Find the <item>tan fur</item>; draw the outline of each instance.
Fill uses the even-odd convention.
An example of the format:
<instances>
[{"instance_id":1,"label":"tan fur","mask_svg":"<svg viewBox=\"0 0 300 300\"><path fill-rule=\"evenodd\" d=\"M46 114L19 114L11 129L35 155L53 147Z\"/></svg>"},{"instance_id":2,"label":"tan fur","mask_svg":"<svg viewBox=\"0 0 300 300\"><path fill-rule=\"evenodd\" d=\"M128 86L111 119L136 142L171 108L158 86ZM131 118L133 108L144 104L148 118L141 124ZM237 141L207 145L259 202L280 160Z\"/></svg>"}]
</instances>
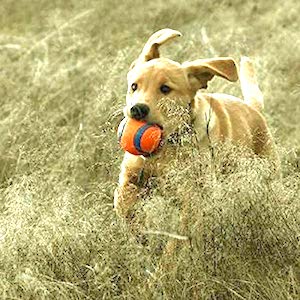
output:
<instances>
[{"instance_id":1,"label":"tan fur","mask_svg":"<svg viewBox=\"0 0 300 300\"><path fill-rule=\"evenodd\" d=\"M170 29L163 29L151 36L146 44L137 60L133 63L128 74L128 89L124 111L125 117L130 117L130 108L137 103L147 104L151 110L145 121L157 123L163 127L165 139L188 125L192 126L197 135L197 140L200 146L207 147L208 143L216 143L228 140L247 146L259 155L272 157L276 156L271 136L264 117L260 111L263 107L263 98L255 77L253 65L249 59L245 57L241 59L240 76L244 100L229 95L221 94L204 93L198 89L207 88L207 84L215 75L231 81L238 80L237 68L233 59L229 58L201 59L181 64L166 58L160 58L159 51L159 46L182 34ZM140 178L142 172L152 175L160 175L169 160L174 158L174 147L166 143L160 152L154 157L146 158L125 153L119 178L119 185L115 192L114 207L119 215L128 217L132 208L138 197ZM159 90L162 84L169 86L172 90L167 96ZM131 88L132 83L138 84L138 89L132 92Z\"/></svg>"}]
</instances>

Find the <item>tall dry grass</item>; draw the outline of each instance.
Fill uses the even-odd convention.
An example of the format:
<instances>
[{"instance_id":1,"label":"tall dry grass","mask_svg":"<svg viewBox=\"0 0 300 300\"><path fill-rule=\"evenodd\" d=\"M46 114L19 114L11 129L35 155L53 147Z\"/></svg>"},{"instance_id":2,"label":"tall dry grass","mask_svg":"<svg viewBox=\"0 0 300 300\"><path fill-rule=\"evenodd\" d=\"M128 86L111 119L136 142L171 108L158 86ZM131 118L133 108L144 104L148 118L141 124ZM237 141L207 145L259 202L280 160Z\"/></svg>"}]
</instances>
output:
<instances>
[{"instance_id":1,"label":"tall dry grass","mask_svg":"<svg viewBox=\"0 0 300 300\"><path fill-rule=\"evenodd\" d=\"M2 140L0 149L0 299L299 299L299 222L299 153L300 149L299 124L300 109L299 102L299 5L297 1L183 1L79 1L55 1L1 0L0 37L0 129ZM122 153L117 144L115 130L120 119L126 90L126 74L129 64L135 59L147 37L154 31L169 26L185 34L180 41L163 49L163 54L179 61L216 56L232 56L238 60L241 55L251 56L254 60L266 103L265 114L276 139L282 164L282 180L270 180L268 163L229 145L216 149L216 157L201 153L193 144L177 149L181 159L175 159L161 178L151 181L152 189L137 205L137 219L142 236L137 240L121 220L117 219L112 209L113 191L116 185ZM173 256L166 258L169 268L161 267L164 245L175 237L171 234L190 237L190 242L178 241L178 247ZM228 84L220 79L210 84L210 90L241 96L238 84ZM180 206L187 202L188 218L184 229L180 229ZM221 161L229 155L235 163L223 171Z\"/></svg>"}]
</instances>

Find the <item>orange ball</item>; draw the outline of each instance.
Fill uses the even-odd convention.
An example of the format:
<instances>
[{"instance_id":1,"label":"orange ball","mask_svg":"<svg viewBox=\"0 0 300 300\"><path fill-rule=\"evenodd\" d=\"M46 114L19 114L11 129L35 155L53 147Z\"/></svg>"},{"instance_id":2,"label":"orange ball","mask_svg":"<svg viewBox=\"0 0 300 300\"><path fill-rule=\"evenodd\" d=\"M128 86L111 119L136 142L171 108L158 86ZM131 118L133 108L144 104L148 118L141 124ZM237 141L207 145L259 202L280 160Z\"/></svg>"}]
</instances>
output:
<instances>
[{"instance_id":1,"label":"orange ball","mask_svg":"<svg viewBox=\"0 0 300 300\"><path fill-rule=\"evenodd\" d=\"M118 128L118 135L119 143L122 149L132 154L137 155L149 156L155 153L162 144L162 129L158 125L154 124L150 124L144 121L140 121L130 118L124 118L121 122Z\"/></svg>"}]
</instances>

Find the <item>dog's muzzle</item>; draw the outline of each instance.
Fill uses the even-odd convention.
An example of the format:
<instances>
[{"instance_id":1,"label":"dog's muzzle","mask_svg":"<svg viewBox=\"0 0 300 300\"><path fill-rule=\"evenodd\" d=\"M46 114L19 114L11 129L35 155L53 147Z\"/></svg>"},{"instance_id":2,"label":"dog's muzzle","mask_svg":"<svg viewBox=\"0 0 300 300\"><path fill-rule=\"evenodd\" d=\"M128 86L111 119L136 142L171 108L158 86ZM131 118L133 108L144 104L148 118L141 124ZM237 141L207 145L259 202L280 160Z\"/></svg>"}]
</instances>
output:
<instances>
[{"instance_id":1,"label":"dog's muzzle","mask_svg":"<svg viewBox=\"0 0 300 300\"><path fill-rule=\"evenodd\" d=\"M148 115L150 111L150 109L148 105L140 103L138 103L131 107L130 112L131 119L132 118L138 120L142 120L146 118Z\"/></svg>"}]
</instances>

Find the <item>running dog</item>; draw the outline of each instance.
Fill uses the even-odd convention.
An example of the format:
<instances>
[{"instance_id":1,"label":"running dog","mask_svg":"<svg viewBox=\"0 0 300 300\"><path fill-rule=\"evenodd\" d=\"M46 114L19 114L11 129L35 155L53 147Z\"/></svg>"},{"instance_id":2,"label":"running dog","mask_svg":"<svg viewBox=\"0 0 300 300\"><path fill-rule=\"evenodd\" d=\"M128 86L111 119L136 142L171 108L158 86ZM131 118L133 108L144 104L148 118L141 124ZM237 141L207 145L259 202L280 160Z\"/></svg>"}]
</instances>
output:
<instances>
[{"instance_id":1,"label":"running dog","mask_svg":"<svg viewBox=\"0 0 300 300\"><path fill-rule=\"evenodd\" d=\"M132 64L128 73L128 89L124 111L125 117L132 118L158 124L163 129L165 141L185 134L189 134L188 130L181 130L188 126L193 128L200 146L206 147L211 143L230 141L241 144L252 149L255 154L266 157L276 157L273 140L265 120L261 112L264 105L263 96L258 86L252 62L246 56L241 59L239 74L233 58L225 57L210 59L202 59L181 63L160 57L159 47L177 37L181 36L180 32L170 29L162 29L151 36L145 45L140 55ZM175 147L172 143L166 142L155 156L147 158L142 156L137 156L126 152L121 167L118 186L115 191L114 198L114 207L118 215L129 218L133 207L137 200L140 188L141 175L149 174L159 176L170 160L175 158L170 149ZM215 93L205 93L199 90L207 88L208 83L215 75L233 82L240 78L243 100L230 95Z\"/></svg>"}]
</instances>

